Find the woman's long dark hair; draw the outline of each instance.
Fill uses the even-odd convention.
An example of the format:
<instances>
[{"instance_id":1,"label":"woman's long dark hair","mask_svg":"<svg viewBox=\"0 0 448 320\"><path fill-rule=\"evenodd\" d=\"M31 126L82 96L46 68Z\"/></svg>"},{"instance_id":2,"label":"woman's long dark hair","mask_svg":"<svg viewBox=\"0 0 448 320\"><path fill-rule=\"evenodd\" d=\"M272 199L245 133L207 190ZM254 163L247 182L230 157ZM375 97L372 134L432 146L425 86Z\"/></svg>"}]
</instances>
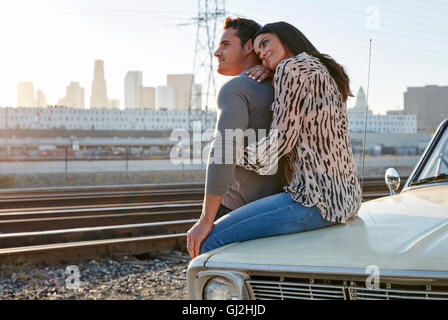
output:
<instances>
[{"instance_id":1,"label":"woman's long dark hair","mask_svg":"<svg viewBox=\"0 0 448 320\"><path fill-rule=\"evenodd\" d=\"M324 64L332 78L334 79L345 102L349 96L353 96L350 90L349 82L349 78L344 69L344 67L339 64L327 54L320 53L305 36L305 35L291 24L284 22L274 22L276 23L265 24L255 36L266 33L275 33L284 47L290 51L294 56L304 52L317 58Z\"/></svg>"}]
</instances>

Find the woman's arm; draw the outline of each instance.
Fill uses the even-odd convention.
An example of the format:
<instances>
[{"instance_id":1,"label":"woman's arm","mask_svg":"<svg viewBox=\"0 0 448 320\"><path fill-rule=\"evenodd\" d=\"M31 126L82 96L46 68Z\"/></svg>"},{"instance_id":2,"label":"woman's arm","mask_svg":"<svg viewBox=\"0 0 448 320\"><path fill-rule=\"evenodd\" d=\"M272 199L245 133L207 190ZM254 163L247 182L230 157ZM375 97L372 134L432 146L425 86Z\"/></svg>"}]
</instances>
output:
<instances>
[{"instance_id":1,"label":"woman's arm","mask_svg":"<svg viewBox=\"0 0 448 320\"><path fill-rule=\"evenodd\" d=\"M274 174L276 172L278 160L284 155L290 152L297 142L301 125L306 114L314 100L312 89L312 77L308 67L299 72L299 68L293 61L289 60L278 65L274 78L275 96L273 104L273 117L268 135L257 142L249 145L245 148L239 156L237 164L262 175Z\"/></svg>"}]
</instances>

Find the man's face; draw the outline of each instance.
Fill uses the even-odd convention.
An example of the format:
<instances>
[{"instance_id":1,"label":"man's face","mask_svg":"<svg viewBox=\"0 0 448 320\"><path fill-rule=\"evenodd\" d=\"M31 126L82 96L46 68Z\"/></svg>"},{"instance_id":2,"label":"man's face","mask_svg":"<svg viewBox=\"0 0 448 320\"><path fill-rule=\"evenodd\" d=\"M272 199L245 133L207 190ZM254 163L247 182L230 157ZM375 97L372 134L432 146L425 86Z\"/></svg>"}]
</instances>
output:
<instances>
[{"instance_id":1,"label":"man's face","mask_svg":"<svg viewBox=\"0 0 448 320\"><path fill-rule=\"evenodd\" d=\"M237 30L233 28L225 29L221 37L219 46L217 50L215 51L214 56L218 58L218 65L217 72L223 75L232 76L237 75L244 71L244 63L247 56L245 48L241 46L241 42L237 35Z\"/></svg>"}]
</instances>

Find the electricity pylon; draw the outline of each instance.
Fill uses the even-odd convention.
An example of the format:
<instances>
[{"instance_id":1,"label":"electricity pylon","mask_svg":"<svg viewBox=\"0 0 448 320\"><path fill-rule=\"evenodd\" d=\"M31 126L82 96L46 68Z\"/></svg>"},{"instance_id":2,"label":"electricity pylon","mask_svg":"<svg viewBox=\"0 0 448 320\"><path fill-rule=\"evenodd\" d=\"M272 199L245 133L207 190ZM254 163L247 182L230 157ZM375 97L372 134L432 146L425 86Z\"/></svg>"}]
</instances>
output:
<instances>
[{"instance_id":1,"label":"electricity pylon","mask_svg":"<svg viewBox=\"0 0 448 320\"><path fill-rule=\"evenodd\" d=\"M197 79L206 85L204 95L203 93L206 112L210 104L210 99L216 96L216 86L214 72L214 56L213 54L216 49L216 37L218 21L225 17L225 0L198 0L198 8L197 27L195 51L194 57L193 72Z\"/></svg>"},{"instance_id":2,"label":"electricity pylon","mask_svg":"<svg viewBox=\"0 0 448 320\"><path fill-rule=\"evenodd\" d=\"M226 13L225 8L225 0L198 0L198 13L197 17L192 18L192 24L197 24L196 40L193 65L194 82L201 85L201 89L197 90L194 86L193 80L191 84L189 108L190 112L192 105L200 104L201 106L205 105L205 124L207 124L207 113L211 102L216 96L216 90L214 60L215 59L213 54L216 48L216 43L218 24L221 26Z\"/></svg>"}]
</instances>

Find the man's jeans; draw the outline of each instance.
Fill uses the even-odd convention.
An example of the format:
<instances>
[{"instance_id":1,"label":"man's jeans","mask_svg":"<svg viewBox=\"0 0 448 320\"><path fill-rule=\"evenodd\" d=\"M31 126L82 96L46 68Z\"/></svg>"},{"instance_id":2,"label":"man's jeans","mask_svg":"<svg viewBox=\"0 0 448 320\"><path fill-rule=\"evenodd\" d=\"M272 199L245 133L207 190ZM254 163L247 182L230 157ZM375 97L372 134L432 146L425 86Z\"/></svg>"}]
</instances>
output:
<instances>
[{"instance_id":1,"label":"man's jeans","mask_svg":"<svg viewBox=\"0 0 448 320\"><path fill-rule=\"evenodd\" d=\"M324 219L317 207L306 207L294 201L288 193L283 192L254 201L226 214L215 222L212 230L205 240L201 243L200 254L227 244L258 238L299 232L311 230L336 224Z\"/></svg>"}]
</instances>

